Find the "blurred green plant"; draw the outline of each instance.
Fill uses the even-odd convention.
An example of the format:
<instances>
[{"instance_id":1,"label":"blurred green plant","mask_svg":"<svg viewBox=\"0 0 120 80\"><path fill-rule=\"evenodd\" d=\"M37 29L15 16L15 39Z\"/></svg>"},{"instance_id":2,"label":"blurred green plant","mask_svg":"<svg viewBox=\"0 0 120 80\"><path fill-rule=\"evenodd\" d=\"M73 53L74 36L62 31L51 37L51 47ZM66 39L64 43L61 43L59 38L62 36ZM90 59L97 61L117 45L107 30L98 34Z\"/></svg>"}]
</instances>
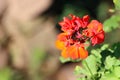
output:
<instances>
[{"instance_id":1,"label":"blurred green plant","mask_svg":"<svg viewBox=\"0 0 120 80\"><path fill-rule=\"evenodd\" d=\"M120 19L120 0L113 0L113 2L115 7L116 8L112 9L112 13L113 12L115 13L108 19L104 21L104 28L105 32L109 32L119 27L120 27L120 23L119 25Z\"/></svg>"},{"instance_id":2,"label":"blurred green plant","mask_svg":"<svg viewBox=\"0 0 120 80\"><path fill-rule=\"evenodd\" d=\"M59 16L58 21L63 20L61 19L65 16L68 16L70 14L74 14L78 16L82 16L86 14L89 14L89 11L83 7L82 6L79 10L77 6L76 8L75 6L70 4L66 4L64 7L62 15L60 15L60 18Z\"/></svg>"},{"instance_id":3,"label":"blurred green plant","mask_svg":"<svg viewBox=\"0 0 120 80\"><path fill-rule=\"evenodd\" d=\"M63 58L62 55L59 59L62 63L73 62L77 62L82 61L80 59L74 60L70 58Z\"/></svg>"},{"instance_id":4,"label":"blurred green plant","mask_svg":"<svg viewBox=\"0 0 120 80\"><path fill-rule=\"evenodd\" d=\"M119 26L120 19L120 15L117 14L112 16L104 22L104 30L107 32L109 32L119 27L120 25Z\"/></svg>"},{"instance_id":5,"label":"blurred green plant","mask_svg":"<svg viewBox=\"0 0 120 80\"><path fill-rule=\"evenodd\" d=\"M43 76L42 74L41 76L40 69L40 68L46 57L46 54L44 49L37 48L33 48L31 58L30 57L29 71L31 80L42 80Z\"/></svg>"},{"instance_id":6,"label":"blurred green plant","mask_svg":"<svg viewBox=\"0 0 120 80\"><path fill-rule=\"evenodd\" d=\"M15 70L11 68L10 67L6 68L0 70L0 80L26 80L29 76L30 80L43 80L42 77L42 75L38 73L41 71L39 70L41 65L42 65L43 62L46 56L45 51L42 49L37 48L33 48L32 54L30 59L30 63L28 63L29 69L28 68L29 73L28 71L29 74L27 74L23 71L22 73L21 69L19 72L19 70Z\"/></svg>"},{"instance_id":7,"label":"blurred green plant","mask_svg":"<svg viewBox=\"0 0 120 80\"><path fill-rule=\"evenodd\" d=\"M12 72L10 68L5 68L1 70L0 71L0 80L13 80L11 79L12 75Z\"/></svg>"},{"instance_id":8,"label":"blurred green plant","mask_svg":"<svg viewBox=\"0 0 120 80\"><path fill-rule=\"evenodd\" d=\"M120 10L120 0L113 0L114 4L115 4L115 8L116 10Z\"/></svg>"}]
</instances>

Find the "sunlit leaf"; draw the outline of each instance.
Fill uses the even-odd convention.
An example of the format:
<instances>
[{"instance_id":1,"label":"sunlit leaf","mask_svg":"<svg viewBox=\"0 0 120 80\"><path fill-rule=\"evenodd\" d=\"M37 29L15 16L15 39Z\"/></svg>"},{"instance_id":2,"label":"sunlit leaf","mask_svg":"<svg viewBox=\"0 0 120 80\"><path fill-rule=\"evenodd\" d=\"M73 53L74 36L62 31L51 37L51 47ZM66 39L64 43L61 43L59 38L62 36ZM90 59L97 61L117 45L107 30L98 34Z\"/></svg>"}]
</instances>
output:
<instances>
[{"instance_id":1,"label":"sunlit leaf","mask_svg":"<svg viewBox=\"0 0 120 80\"><path fill-rule=\"evenodd\" d=\"M115 4L115 8L118 10L120 10L120 0L113 0L114 4Z\"/></svg>"},{"instance_id":2,"label":"sunlit leaf","mask_svg":"<svg viewBox=\"0 0 120 80\"><path fill-rule=\"evenodd\" d=\"M75 69L74 73L77 74L86 74L86 70L84 69L80 66L76 66Z\"/></svg>"},{"instance_id":3,"label":"sunlit leaf","mask_svg":"<svg viewBox=\"0 0 120 80\"><path fill-rule=\"evenodd\" d=\"M112 17L108 19L103 23L105 32L109 32L119 27L120 25L119 26L120 19L120 15L113 15Z\"/></svg>"},{"instance_id":4,"label":"sunlit leaf","mask_svg":"<svg viewBox=\"0 0 120 80\"><path fill-rule=\"evenodd\" d=\"M116 77L113 73L109 73L107 74L106 74L103 76L102 77L100 80L120 80L120 79Z\"/></svg>"},{"instance_id":5,"label":"sunlit leaf","mask_svg":"<svg viewBox=\"0 0 120 80\"><path fill-rule=\"evenodd\" d=\"M114 73L116 77L120 78L120 66L118 66L114 68L113 73Z\"/></svg>"},{"instance_id":6,"label":"sunlit leaf","mask_svg":"<svg viewBox=\"0 0 120 80\"><path fill-rule=\"evenodd\" d=\"M82 63L85 70L86 70L87 74L87 75L92 76L93 73L93 75L97 73L98 67L100 63L100 58L95 56L96 55L91 55L85 60L83 60L83 63ZM92 73L92 74L91 75L91 73Z\"/></svg>"},{"instance_id":7,"label":"sunlit leaf","mask_svg":"<svg viewBox=\"0 0 120 80\"><path fill-rule=\"evenodd\" d=\"M62 63L70 62L72 60L70 58L64 59L66 58L61 57L59 58Z\"/></svg>"},{"instance_id":8,"label":"sunlit leaf","mask_svg":"<svg viewBox=\"0 0 120 80\"><path fill-rule=\"evenodd\" d=\"M118 60L114 57L108 56L105 61L105 67L106 69L110 69L114 67L115 66L116 66L120 65L120 61Z\"/></svg>"}]
</instances>

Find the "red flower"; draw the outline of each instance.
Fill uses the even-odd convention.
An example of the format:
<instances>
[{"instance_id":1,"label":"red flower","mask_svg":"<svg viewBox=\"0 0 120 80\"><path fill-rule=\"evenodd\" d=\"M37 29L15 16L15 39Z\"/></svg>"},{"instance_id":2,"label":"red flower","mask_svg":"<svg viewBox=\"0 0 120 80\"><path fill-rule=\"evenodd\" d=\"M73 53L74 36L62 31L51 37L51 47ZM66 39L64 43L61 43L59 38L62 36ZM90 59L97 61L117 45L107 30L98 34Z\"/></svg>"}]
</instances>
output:
<instances>
[{"instance_id":1,"label":"red flower","mask_svg":"<svg viewBox=\"0 0 120 80\"><path fill-rule=\"evenodd\" d=\"M61 31L62 29L63 33L60 33L58 36L56 43L57 49L58 47L61 51L62 49L62 51L61 55L65 58L78 59L85 59L88 55L87 49L86 51L85 48L85 42L89 40L91 41L92 45L94 45L102 43L104 40L104 33L102 24L96 20L92 20L89 24L89 16L87 15L82 18L76 16L71 14L70 16L69 14L70 18L64 17L63 21L59 22L59 23L61 27Z\"/></svg>"},{"instance_id":2,"label":"red flower","mask_svg":"<svg viewBox=\"0 0 120 80\"><path fill-rule=\"evenodd\" d=\"M94 45L99 44L103 42L104 40L104 31L100 31L99 33L95 35L90 39L93 46Z\"/></svg>"},{"instance_id":3,"label":"red flower","mask_svg":"<svg viewBox=\"0 0 120 80\"><path fill-rule=\"evenodd\" d=\"M84 16L83 18L77 17L76 16L71 14L69 15L70 16L70 18L64 17L63 21L59 22L59 24L62 27L62 29L64 32L66 32L70 34L74 33L77 30L81 27L84 28L87 27L88 24L88 21L89 21L89 16L88 15ZM71 19L70 19L71 18Z\"/></svg>"},{"instance_id":4,"label":"red flower","mask_svg":"<svg viewBox=\"0 0 120 80\"><path fill-rule=\"evenodd\" d=\"M86 29L87 35L85 35L92 38L90 39L92 43L92 45L94 45L102 43L104 40L104 36L103 25L96 20L92 20L87 27L88 27L87 31Z\"/></svg>"}]
</instances>

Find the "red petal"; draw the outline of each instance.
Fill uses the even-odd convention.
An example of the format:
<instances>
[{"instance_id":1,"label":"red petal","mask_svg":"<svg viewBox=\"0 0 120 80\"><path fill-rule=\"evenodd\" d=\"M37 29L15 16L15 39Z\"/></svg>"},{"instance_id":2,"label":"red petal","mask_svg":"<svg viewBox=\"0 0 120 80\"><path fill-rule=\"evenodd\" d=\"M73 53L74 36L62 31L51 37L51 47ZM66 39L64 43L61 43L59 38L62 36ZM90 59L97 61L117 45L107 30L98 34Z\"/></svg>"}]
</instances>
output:
<instances>
[{"instance_id":1,"label":"red petal","mask_svg":"<svg viewBox=\"0 0 120 80\"><path fill-rule=\"evenodd\" d=\"M82 21L82 26L83 28L87 27L89 20L90 17L87 15L82 18L83 23Z\"/></svg>"},{"instance_id":2,"label":"red petal","mask_svg":"<svg viewBox=\"0 0 120 80\"><path fill-rule=\"evenodd\" d=\"M56 43L56 47L61 50L62 50L66 47L65 46L64 42L63 42L59 40L57 40Z\"/></svg>"},{"instance_id":3,"label":"red petal","mask_svg":"<svg viewBox=\"0 0 120 80\"><path fill-rule=\"evenodd\" d=\"M78 51L76 47L75 46L71 46L66 50L68 50L69 56L71 59L78 59L79 58L78 55Z\"/></svg>"},{"instance_id":4,"label":"red petal","mask_svg":"<svg viewBox=\"0 0 120 80\"><path fill-rule=\"evenodd\" d=\"M89 15L85 15L84 17L83 15L83 21L84 21L88 22L90 18Z\"/></svg>"},{"instance_id":5,"label":"red petal","mask_svg":"<svg viewBox=\"0 0 120 80\"><path fill-rule=\"evenodd\" d=\"M67 33L60 33L57 37L58 40L62 41L66 41L67 39Z\"/></svg>"},{"instance_id":6,"label":"red petal","mask_svg":"<svg viewBox=\"0 0 120 80\"><path fill-rule=\"evenodd\" d=\"M69 58L68 52L66 48L64 48L61 54L61 56L65 58Z\"/></svg>"},{"instance_id":7,"label":"red petal","mask_svg":"<svg viewBox=\"0 0 120 80\"><path fill-rule=\"evenodd\" d=\"M88 51L81 47L79 47L79 56L82 60L83 59L87 58L88 54Z\"/></svg>"},{"instance_id":8,"label":"red petal","mask_svg":"<svg viewBox=\"0 0 120 80\"><path fill-rule=\"evenodd\" d=\"M97 20L93 20L88 24L87 28L88 26L88 29L92 29L90 30L98 32L101 31L103 29L103 25L99 22Z\"/></svg>"},{"instance_id":9,"label":"red petal","mask_svg":"<svg viewBox=\"0 0 120 80\"><path fill-rule=\"evenodd\" d=\"M61 27L64 26L65 22L63 21L62 21L58 23Z\"/></svg>"},{"instance_id":10,"label":"red petal","mask_svg":"<svg viewBox=\"0 0 120 80\"><path fill-rule=\"evenodd\" d=\"M91 38L92 45L94 45L102 43L104 40L104 36L105 38L104 34L105 36L104 31L101 31L101 32Z\"/></svg>"}]
</instances>

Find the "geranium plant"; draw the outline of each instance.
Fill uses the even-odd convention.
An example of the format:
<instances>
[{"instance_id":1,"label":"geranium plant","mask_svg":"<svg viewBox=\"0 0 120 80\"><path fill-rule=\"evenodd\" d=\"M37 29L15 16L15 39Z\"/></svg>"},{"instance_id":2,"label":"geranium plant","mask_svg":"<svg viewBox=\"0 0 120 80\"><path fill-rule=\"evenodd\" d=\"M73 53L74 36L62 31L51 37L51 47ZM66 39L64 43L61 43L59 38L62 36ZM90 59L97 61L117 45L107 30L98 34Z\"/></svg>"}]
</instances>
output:
<instances>
[{"instance_id":1,"label":"geranium plant","mask_svg":"<svg viewBox=\"0 0 120 80\"><path fill-rule=\"evenodd\" d=\"M81 18L78 16L71 14L67 17L65 17L64 16L63 21L59 22L59 24L61 27L62 33L59 34L57 38L56 45L57 48L61 50L61 55L64 60L63 62L67 61L80 60L81 60L82 66L76 66L75 70L75 74L79 75L79 76L78 80L120 80L120 59L119 61L120 55L120 44L119 42L115 44L111 45L107 44L104 44L100 47L96 49L92 49L89 53L86 47L91 45L94 46L103 42L104 42L105 34L105 32L109 32L119 27L120 17L120 13L119 15L120 9L120 0L113 0L113 1L115 5L115 9L111 9L114 13L109 19L105 20L103 24L101 23L97 20L89 20L90 16L86 15Z\"/></svg>"}]
</instances>

